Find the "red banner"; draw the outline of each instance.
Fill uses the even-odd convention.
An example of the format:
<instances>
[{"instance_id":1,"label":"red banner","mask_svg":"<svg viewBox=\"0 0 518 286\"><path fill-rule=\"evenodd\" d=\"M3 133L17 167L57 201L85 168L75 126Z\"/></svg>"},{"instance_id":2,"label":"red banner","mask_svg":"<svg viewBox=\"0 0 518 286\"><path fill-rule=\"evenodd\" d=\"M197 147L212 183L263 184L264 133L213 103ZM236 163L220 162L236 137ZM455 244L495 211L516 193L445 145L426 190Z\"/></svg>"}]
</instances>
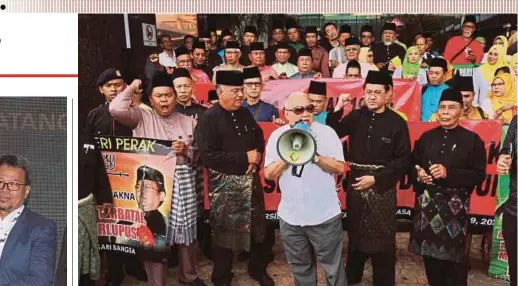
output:
<instances>
[{"instance_id":1,"label":"red banner","mask_svg":"<svg viewBox=\"0 0 518 286\"><path fill-rule=\"evenodd\" d=\"M496 163L500 146L500 141L502 125L500 122L492 120L486 120L484 121L461 121L462 126L478 134L484 142L486 148L487 158L487 176L483 183L475 188L471 198L471 203L470 214L477 218L473 223L475 225L483 224L481 217L493 217L495 210L495 199L498 177L496 171ZM411 219L412 211L414 204L415 194L410 183L410 179L407 173L398 184L398 191L397 195L398 201L398 217ZM263 188L265 199L265 209L269 212L276 212L281 196L277 181L264 180L263 168L259 173L263 184ZM438 126L438 123L408 122L411 142L413 147L415 141L426 131ZM347 184L348 167L346 167L346 172L342 175L337 177L337 194L345 211L345 194L344 189ZM278 126L273 123L258 123L263 130L266 142L271 134ZM209 207L208 194L208 186L206 183L205 188L205 205L207 209ZM344 141L345 150L347 140Z\"/></svg>"},{"instance_id":2,"label":"red banner","mask_svg":"<svg viewBox=\"0 0 518 286\"><path fill-rule=\"evenodd\" d=\"M403 112L407 115L409 121L420 121L421 107L421 86L417 81L394 79L394 87L393 104L394 108ZM311 79L300 79L296 80L279 80L267 81L261 94L261 99L268 103L272 104L281 110L284 105L284 101L287 96L293 92L302 91L307 92ZM338 98L341 93L347 93L351 94L351 98L356 101L352 104L357 106L363 96L363 88L364 80L354 79L320 79L327 83L327 97L333 101L332 106L336 105ZM208 97L208 91L215 88L215 85L211 83L200 83L195 85L194 94L201 103L206 102Z\"/></svg>"}]
</instances>

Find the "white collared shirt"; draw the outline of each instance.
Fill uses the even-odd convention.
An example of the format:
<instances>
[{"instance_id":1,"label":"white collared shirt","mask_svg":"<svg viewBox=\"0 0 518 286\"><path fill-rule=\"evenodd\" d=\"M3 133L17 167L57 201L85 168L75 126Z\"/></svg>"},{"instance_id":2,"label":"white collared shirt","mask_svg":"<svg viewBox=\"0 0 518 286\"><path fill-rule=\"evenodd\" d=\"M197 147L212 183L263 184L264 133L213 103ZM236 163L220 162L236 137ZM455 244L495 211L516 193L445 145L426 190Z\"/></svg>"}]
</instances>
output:
<instances>
[{"instance_id":1,"label":"white collared shirt","mask_svg":"<svg viewBox=\"0 0 518 286\"><path fill-rule=\"evenodd\" d=\"M165 51L163 51L163 52L159 54L159 61L160 65L167 67L175 67L176 65L176 57L174 51L172 51L173 55L173 57L169 56L169 54Z\"/></svg>"},{"instance_id":2,"label":"white collared shirt","mask_svg":"<svg viewBox=\"0 0 518 286\"><path fill-rule=\"evenodd\" d=\"M24 205L22 204L19 208L15 210L10 213L4 218L0 218L0 258L2 255L2 253L9 234L15 225L19 217L23 211L24 209Z\"/></svg>"},{"instance_id":3,"label":"white collared shirt","mask_svg":"<svg viewBox=\"0 0 518 286\"><path fill-rule=\"evenodd\" d=\"M301 226L312 226L320 224L340 214L341 212L340 202L336 191L334 175L326 172L314 163L313 162L305 164L301 177L293 176L291 166L282 173L279 179L279 187L282 193L280 203L278 207L278 216L290 225ZM332 158L339 161L344 162L343 146L336 132L330 127L313 121L310 128L310 133L312 133L317 143L317 154ZM290 128L289 124L279 128L272 133L267 143L265 157L265 168L272 163L281 160L277 150L277 142L282 134ZM297 172L300 172L301 167L297 167Z\"/></svg>"}]
</instances>

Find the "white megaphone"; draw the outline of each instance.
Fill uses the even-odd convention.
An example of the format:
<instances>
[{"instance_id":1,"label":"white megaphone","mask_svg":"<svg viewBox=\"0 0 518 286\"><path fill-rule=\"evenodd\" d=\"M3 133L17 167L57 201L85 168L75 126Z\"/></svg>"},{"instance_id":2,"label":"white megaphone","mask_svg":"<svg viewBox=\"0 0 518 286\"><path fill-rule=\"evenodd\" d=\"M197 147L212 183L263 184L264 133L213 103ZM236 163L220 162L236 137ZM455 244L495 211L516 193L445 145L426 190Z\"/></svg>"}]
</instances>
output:
<instances>
[{"instance_id":1,"label":"white megaphone","mask_svg":"<svg viewBox=\"0 0 518 286\"><path fill-rule=\"evenodd\" d=\"M309 132L309 125L305 122L301 121L296 124L290 129L284 132L280 137L277 143L277 150L281 159L290 165L296 166L300 166L312 161L316 154L316 140Z\"/></svg>"}]
</instances>

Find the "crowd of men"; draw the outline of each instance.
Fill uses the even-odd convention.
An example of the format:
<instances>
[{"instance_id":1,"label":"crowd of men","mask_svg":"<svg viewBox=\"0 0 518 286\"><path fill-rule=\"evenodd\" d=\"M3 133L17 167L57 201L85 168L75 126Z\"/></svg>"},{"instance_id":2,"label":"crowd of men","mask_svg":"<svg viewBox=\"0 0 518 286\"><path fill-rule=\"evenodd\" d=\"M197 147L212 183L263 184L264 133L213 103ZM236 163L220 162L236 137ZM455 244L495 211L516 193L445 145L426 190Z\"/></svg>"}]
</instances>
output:
<instances>
[{"instance_id":1,"label":"crowd of men","mask_svg":"<svg viewBox=\"0 0 518 286\"><path fill-rule=\"evenodd\" d=\"M484 180L486 173L486 151L480 136L458 125L460 120L496 119L511 124L498 161L498 173L511 173L510 197L504 211L504 236L509 256L511 281L516 284L516 115L516 81L518 73L515 29L509 37L497 37L485 56L482 40L475 38L476 17L465 16L460 35L450 38L441 56L434 48L431 35L418 34L408 46L398 40L398 21L384 24L380 42L376 42L372 27L363 26L359 37L353 36L350 26L325 23L320 41L317 26L304 27L304 39L296 23L271 28L271 44L266 48L257 39L257 28L246 26L241 42L236 41L231 31L200 33L199 38L185 37L184 45L173 49L171 36L158 37L162 52L150 55L145 68L146 79L127 80L118 69L109 68L99 76L96 86L107 102L89 113L86 127L80 139L79 215L85 235L80 238L81 285L91 285L101 274L96 238L96 206L101 205L103 215L109 214L111 207L111 190L101 157L93 142L95 135L131 136L173 141L171 148L178 158L175 173L175 183L172 197L197 198L193 200L173 200L171 211L166 240L178 250L179 282L190 285L207 285L196 275L198 248L213 261L212 282L216 285L231 285L234 252L248 253L248 274L261 285L275 285L266 270L273 257L274 233L265 221L263 192L258 172L263 167L266 179L278 180L282 195L278 210L281 239L295 285L316 285L316 262L324 269L328 286L361 284L365 261L371 257L374 285L395 285L396 183L410 168L417 201L408 249L423 257L429 285L467 285L467 269L465 250L469 221L469 199L474 187ZM133 257L106 251L108 270L106 285L119 285L127 273L155 285L165 285L165 270L172 259L171 253L148 253ZM395 78L415 80L422 84L420 120L439 122L439 126L423 134L412 149L405 114L392 108ZM311 163L295 168L282 160L277 151L277 142L282 133L303 121L316 140L317 154ZM350 104L351 94L342 94L333 110L327 110L327 85L321 78L363 79L363 105L344 116L344 108ZM266 81L311 79L307 93L297 92L285 95L284 118L280 118L278 108L260 99ZM347 186L348 233L347 266L342 263L342 228L341 207L335 189L335 175L344 173L345 163L352 169ZM202 209L202 167L208 169L210 209L207 226ZM202 106L194 94L194 84L212 82L217 85ZM265 143L263 133L257 122L274 122L280 126ZM345 157L340 139L349 135L349 151ZM143 93L150 98L151 107L141 102Z\"/></svg>"}]
</instances>

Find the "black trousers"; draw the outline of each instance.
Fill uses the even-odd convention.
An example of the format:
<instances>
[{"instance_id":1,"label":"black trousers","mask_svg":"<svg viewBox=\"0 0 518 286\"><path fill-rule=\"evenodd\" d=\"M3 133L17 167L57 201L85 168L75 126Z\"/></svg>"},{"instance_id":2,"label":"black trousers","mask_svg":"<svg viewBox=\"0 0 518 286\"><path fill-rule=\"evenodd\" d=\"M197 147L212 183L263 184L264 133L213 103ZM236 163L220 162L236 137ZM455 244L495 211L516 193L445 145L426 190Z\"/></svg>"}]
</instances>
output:
<instances>
[{"instance_id":1,"label":"black trousers","mask_svg":"<svg viewBox=\"0 0 518 286\"><path fill-rule=\"evenodd\" d=\"M364 270L364 265L367 259L370 257L373 271L373 286L391 286L395 285L395 270L396 258L395 247L392 251L369 254L356 250L348 249L346 270L347 274L347 279L349 284L356 284L361 282Z\"/></svg>"},{"instance_id":2,"label":"black trousers","mask_svg":"<svg viewBox=\"0 0 518 286\"><path fill-rule=\"evenodd\" d=\"M230 249L224 248L213 244L212 254L213 262L213 271L211 277L212 282L217 286L220 285L230 285L233 275L232 270L233 264L234 252ZM260 278L264 275L266 275L266 269L268 264L267 259L267 255L265 243L252 243L250 251L250 257L248 267L248 273L252 278L256 280Z\"/></svg>"},{"instance_id":3,"label":"black trousers","mask_svg":"<svg viewBox=\"0 0 518 286\"><path fill-rule=\"evenodd\" d=\"M108 273L106 275L106 280L112 281L116 283L120 283L124 280L125 274L135 276L138 278L142 278L145 274L142 264L139 259L138 256L108 251L104 253L106 253Z\"/></svg>"},{"instance_id":4,"label":"black trousers","mask_svg":"<svg viewBox=\"0 0 518 286\"><path fill-rule=\"evenodd\" d=\"M430 286L467 286L468 269L466 263L459 263L445 260L441 260L427 256L423 256L424 263L425 267L425 271L427 276L428 282Z\"/></svg>"},{"instance_id":5,"label":"black trousers","mask_svg":"<svg viewBox=\"0 0 518 286\"><path fill-rule=\"evenodd\" d=\"M508 255L509 273L511 280L510 286L517 286L517 225L517 217L511 215L504 211L503 216L503 233L507 254Z\"/></svg>"}]
</instances>

